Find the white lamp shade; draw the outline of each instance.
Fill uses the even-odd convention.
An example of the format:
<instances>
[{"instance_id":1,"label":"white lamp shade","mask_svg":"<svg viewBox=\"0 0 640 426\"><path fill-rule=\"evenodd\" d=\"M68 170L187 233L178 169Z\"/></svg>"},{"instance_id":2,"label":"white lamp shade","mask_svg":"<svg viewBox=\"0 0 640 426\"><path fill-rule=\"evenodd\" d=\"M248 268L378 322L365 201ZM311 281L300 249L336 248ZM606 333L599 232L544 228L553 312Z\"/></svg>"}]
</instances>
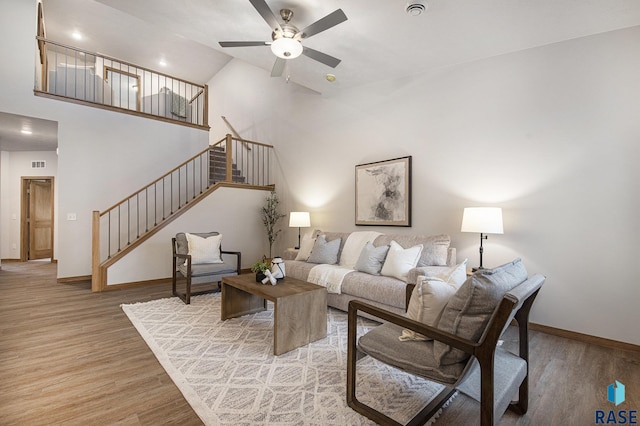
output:
<instances>
[{"instance_id":1,"label":"white lamp shade","mask_svg":"<svg viewBox=\"0 0 640 426\"><path fill-rule=\"evenodd\" d=\"M280 37L272 42L271 47L272 52L277 56L284 59L293 59L301 55L303 51L303 47L299 41L292 38Z\"/></svg>"},{"instance_id":2,"label":"white lamp shade","mask_svg":"<svg viewBox=\"0 0 640 426\"><path fill-rule=\"evenodd\" d=\"M502 212L501 208L493 207L472 207L464 209L461 232L488 233L497 234L503 234L503 229Z\"/></svg>"},{"instance_id":3,"label":"white lamp shade","mask_svg":"<svg viewBox=\"0 0 640 426\"><path fill-rule=\"evenodd\" d=\"M310 223L310 216L309 212L291 212L290 215L289 227L307 227L311 226Z\"/></svg>"}]
</instances>

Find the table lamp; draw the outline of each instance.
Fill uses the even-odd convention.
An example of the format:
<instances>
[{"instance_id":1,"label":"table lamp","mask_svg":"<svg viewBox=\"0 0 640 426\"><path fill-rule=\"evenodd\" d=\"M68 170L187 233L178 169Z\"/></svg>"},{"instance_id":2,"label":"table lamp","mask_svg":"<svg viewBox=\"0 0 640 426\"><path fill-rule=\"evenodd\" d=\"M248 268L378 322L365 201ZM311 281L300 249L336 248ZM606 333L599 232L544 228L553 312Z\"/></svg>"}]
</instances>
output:
<instances>
[{"instance_id":1,"label":"table lamp","mask_svg":"<svg viewBox=\"0 0 640 426\"><path fill-rule=\"evenodd\" d=\"M480 246L479 250L480 256L480 264L478 268L473 268L472 271L483 269L483 240L488 238L486 234L503 234L502 209L495 207L472 207L470 208L464 208L461 232L473 232L480 233Z\"/></svg>"},{"instance_id":2,"label":"table lamp","mask_svg":"<svg viewBox=\"0 0 640 426\"><path fill-rule=\"evenodd\" d=\"M290 216L289 227L298 227L299 232L298 235L298 245L294 248L299 250L300 246L300 242L301 238L300 233L300 227L310 227L310 216L309 212L290 212Z\"/></svg>"}]
</instances>

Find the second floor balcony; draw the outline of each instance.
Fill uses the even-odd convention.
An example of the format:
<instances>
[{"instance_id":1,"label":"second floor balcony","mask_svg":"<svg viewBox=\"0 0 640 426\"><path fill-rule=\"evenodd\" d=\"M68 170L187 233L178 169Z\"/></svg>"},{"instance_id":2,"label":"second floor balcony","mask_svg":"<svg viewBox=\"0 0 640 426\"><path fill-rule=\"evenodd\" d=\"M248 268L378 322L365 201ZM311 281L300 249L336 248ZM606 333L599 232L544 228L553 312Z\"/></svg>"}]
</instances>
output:
<instances>
[{"instance_id":1,"label":"second floor balcony","mask_svg":"<svg viewBox=\"0 0 640 426\"><path fill-rule=\"evenodd\" d=\"M190 82L114 58L66 45L38 36L37 41L39 54L36 63L35 94L112 110L205 129L209 129L207 120L208 90L207 85Z\"/></svg>"}]
</instances>

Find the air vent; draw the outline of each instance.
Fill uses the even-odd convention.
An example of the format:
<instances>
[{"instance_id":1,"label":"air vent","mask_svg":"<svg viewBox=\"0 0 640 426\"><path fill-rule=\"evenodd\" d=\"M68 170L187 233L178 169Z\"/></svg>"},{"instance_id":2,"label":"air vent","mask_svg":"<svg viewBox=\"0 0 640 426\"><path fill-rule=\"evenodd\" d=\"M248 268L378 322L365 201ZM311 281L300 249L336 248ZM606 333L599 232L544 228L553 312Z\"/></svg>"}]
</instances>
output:
<instances>
[{"instance_id":1,"label":"air vent","mask_svg":"<svg viewBox=\"0 0 640 426\"><path fill-rule=\"evenodd\" d=\"M38 169L45 168L46 166L46 161L42 160L38 160L40 161L32 161L31 164L31 168L34 169Z\"/></svg>"},{"instance_id":2,"label":"air vent","mask_svg":"<svg viewBox=\"0 0 640 426\"><path fill-rule=\"evenodd\" d=\"M425 2L419 0L413 1L410 0L407 4L406 7L406 11L409 15L413 16L417 16L421 14L426 10L426 6Z\"/></svg>"}]
</instances>

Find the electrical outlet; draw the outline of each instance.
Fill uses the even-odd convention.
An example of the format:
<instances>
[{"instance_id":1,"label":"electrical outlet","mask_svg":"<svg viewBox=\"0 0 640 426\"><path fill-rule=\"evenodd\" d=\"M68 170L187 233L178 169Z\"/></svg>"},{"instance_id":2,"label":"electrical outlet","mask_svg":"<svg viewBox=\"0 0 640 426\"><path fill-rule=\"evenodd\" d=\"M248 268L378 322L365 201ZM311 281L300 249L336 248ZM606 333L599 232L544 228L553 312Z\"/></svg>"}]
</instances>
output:
<instances>
[{"instance_id":1,"label":"electrical outlet","mask_svg":"<svg viewBox=\"0 0 640 426\"><path fill-rule=\"evenodd\" d=\"M73 221L77 220L77 216L76 213L67 213L67 220L69 221Z\"/></svg>"}]
</instances>

